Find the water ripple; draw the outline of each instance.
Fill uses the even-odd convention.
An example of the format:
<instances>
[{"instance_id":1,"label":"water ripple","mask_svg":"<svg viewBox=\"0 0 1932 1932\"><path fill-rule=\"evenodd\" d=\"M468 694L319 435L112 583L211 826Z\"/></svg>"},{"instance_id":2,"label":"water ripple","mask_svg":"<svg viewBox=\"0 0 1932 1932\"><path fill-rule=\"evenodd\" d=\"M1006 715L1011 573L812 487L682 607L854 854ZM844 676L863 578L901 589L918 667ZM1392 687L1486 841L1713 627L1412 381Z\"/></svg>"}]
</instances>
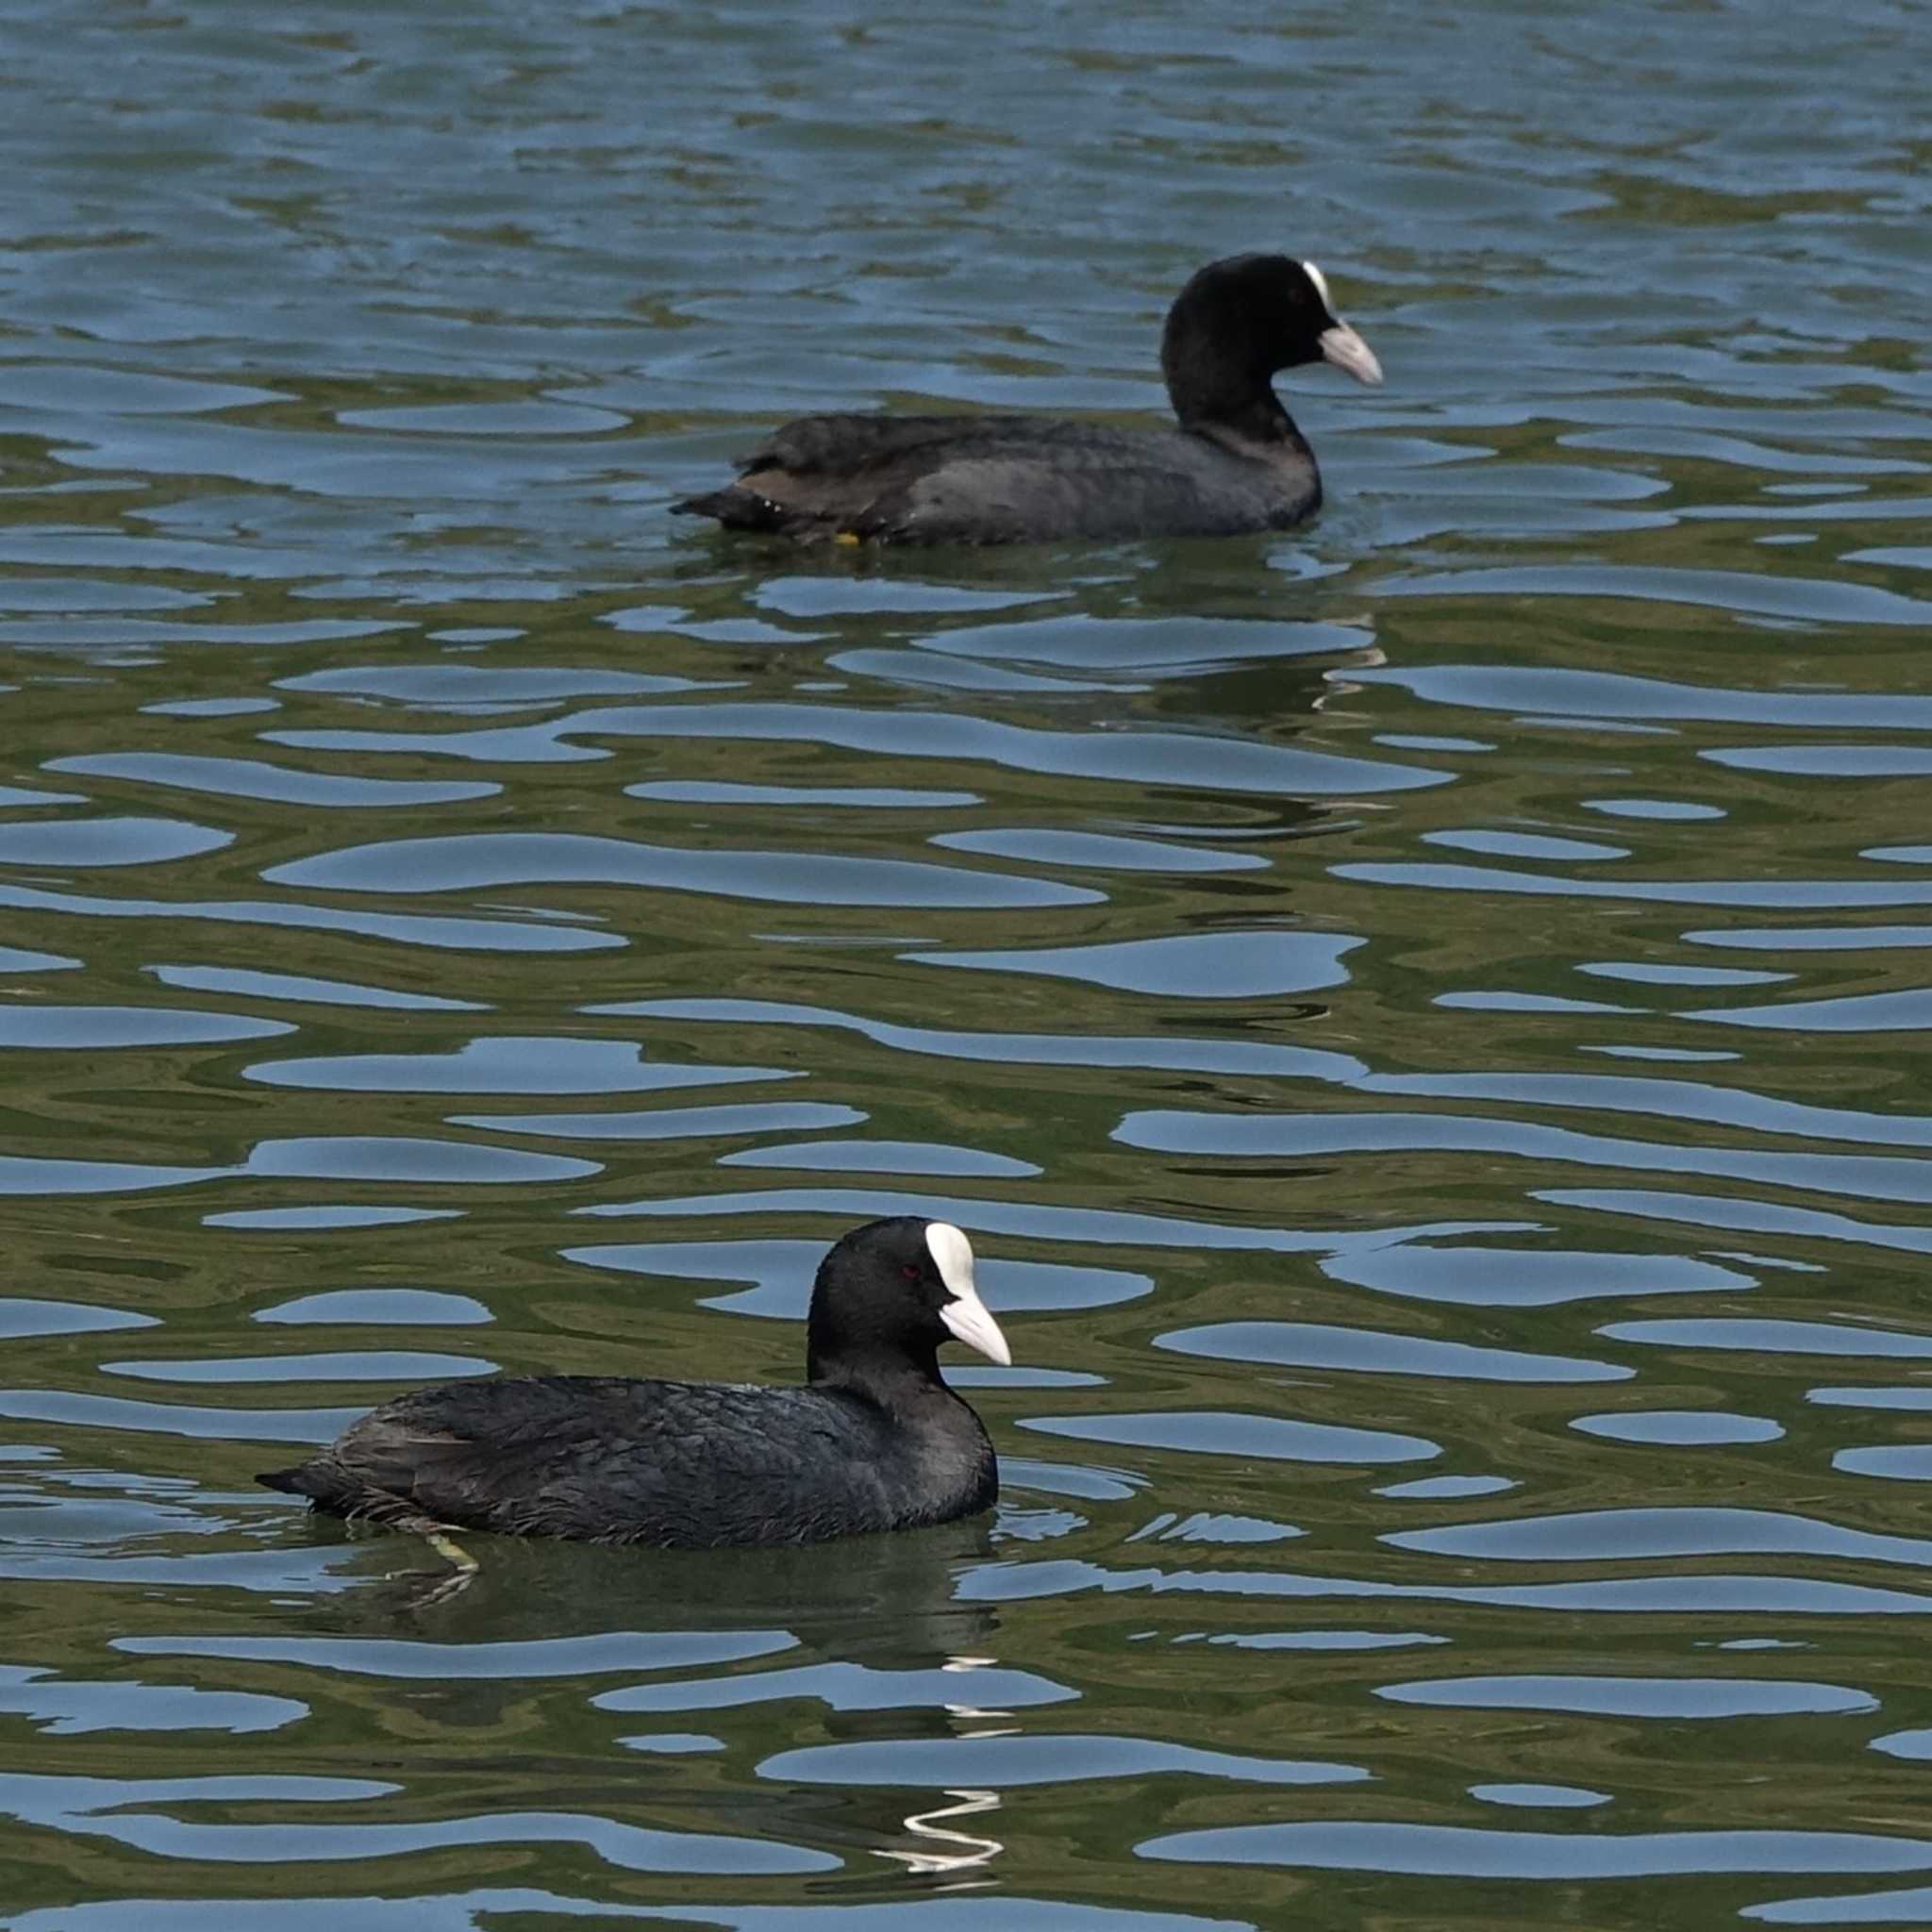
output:
<instances>
[{"instance_id":1,"label":"water ripple","mask_svg":"<svg viewBox=\"0 0 1932 1932\"><path fill-rule=\"evenodd\" d=\"M1146 1857L1503 1880L1566 1883L1675 1874L1910 1872L1932 1867L1932 1845L1910 1838L1857 1832L1810 1832L1800 1830L1705 1830L1646 1833L1548 1833L1329 1820L1319 1824L1258 1825L1191 1831L1147 1840L1136 1849Z\"/></svg>"},{"instance_id":2,"label":"water ripple","mask_svg":"<svg viewBox=\"0 0 1932 1932\"><path fill-rule=\"evenodd\" d=\"M291 805L340 808L402 808L454 803L495 795L503 789L490 782L426 783L303 773L259 760L156 753L92 754L50 760L45 769L199 791L229 797L275 801Z\"/></svg>"},{"instance_id":3,"label":"water ripple","mask_svg":"<svg viewBox=\"0 0 1932 1932\"><path fill-rule=\"evenodd\" d=\"M1105 896L1091 890L991 873L906 861L818 854L681 850L632 841L562 833L510 833L391 841L323 854L270 869L263 876L272 883L326 890L410 894L526 883L595 883L629 885L792 904L998 908L1062 907L1099 904Z\"/></svg>"},{"instance_id":4,"label":"water ripple","mask_svg":"<svg viewBox=\"0 0 1932 1932\"><path fill-rule=\"evenodd\" d=\"M578 758L604 754L558 742L560 739L639 738L658 741L690 738L801 742L855 752L985 763L1024 772L1123 784L1299 796L1403 791L1448 783L1446 774L1394 764L1265 744L1234 738L1141 730L1112 734L1056 731L940 712L870 712L811 705L742 703L727 705L630 706L583 711L552 725L525 727L517 732L413 734L351 731L275 731L264 737L291 748L366 753L426 753L483 759Z\"/></svg>"},{"instance_id":5,"label":"water ripple","mask_svg":"<svg viewBox=\"0 0 1932 1932\"><path fill-rule=\"evenodd\" d=\"M10 1774L0 1779L0 1807L25 1822L52 1826L78 1838L106 1840L162 1858L244 1863L383 1858L450 1847L526 1843L577 1843L618 1869L636 1872L776 1874L836 1871L839 1858L766 1839L671 1832L629 1825L593 1814L530 1810L486 1810L436 1822L323 1824L284 1817L275 1822L217 1824L188 1822L159 1807L194 1802L269 1803L279 1807L374 1799L400 1791L395 1784L341 1778L201 1778L126 1780Z\"/></svg>"}]
</instances>

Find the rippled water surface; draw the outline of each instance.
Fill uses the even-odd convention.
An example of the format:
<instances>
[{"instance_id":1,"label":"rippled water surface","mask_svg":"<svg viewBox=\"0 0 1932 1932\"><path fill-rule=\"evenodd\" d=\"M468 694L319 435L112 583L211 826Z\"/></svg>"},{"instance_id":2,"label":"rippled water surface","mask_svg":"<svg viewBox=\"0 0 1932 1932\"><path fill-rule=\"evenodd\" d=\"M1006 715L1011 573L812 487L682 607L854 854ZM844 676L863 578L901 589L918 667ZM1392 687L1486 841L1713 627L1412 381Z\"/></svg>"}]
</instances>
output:
<instances>
[{"instance_id":1,"label":"rippled water surface","mask_svg":"<svg viewBox=\"0 0 1932 1932\"><path fill-rule=\"evenodd\" d=\"M252 8L8 9L0 75L0 1031L6 1294L0 1298L0 1921L12 1932L406 1932L638 1922L748 1928L1617 1927L1932 1924L1932 1105L1929 232L1923 11L1668 6L1357 8ZM1004 1457L995 1518L831 1549L679 1557L476 1540L482 1574L454 1596L425 1546L314 1522L250 1479L401 1386L503 1368L790 1378L811 1264L846 1225L908 1209L966 1225L1017 1365L958 1368ZM800 408L1019 407L1147 420L1164 302L1201 260L1257 245L1315 256L1390 373L1379 391L1304 371L1284 385L1328 473L1329 510L1287 537L1105 549L809 555L733 543L667 509Z\"/></svg>"}]
</instances>

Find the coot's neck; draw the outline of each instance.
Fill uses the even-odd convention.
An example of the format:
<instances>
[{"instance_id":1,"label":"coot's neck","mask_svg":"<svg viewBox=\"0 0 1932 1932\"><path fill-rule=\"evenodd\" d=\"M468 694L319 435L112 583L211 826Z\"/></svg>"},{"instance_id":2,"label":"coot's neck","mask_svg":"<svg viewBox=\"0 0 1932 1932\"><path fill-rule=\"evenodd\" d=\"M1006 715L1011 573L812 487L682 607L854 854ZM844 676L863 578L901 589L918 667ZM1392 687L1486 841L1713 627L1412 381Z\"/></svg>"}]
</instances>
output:
<instances>
[{"instance_id":1,"label":"coot's neck","mask_svg":"<svg viewBox=\"0 0 1932 1932\"><path fill-rule=\"evenodd\" d=\"M1180 414L1184 430L1205 438L1237 454L1277 461L1297 455L1312 461L1312 450L1291 417L1269 389L1264 399L1237 409L1224 408L1212 413Z\"/></svg>"},{"instance_id":2,"label":"coot's neck","mask_svg":"<svg viewBox=\"0 0 1932 1932\"><path fill-rule=\"evenodd\" d=\"M1190 285L1169 313L1161 340L1161 366L1172 406L1182 428L1233 446L1266 447L1301 443L1298 431L1274 392L1271 379L1277 361L1245 312Z\"/></svg>"},{"instance_id":3,"label":"coot's neck","mask_svg":"<svg viewBox=\"0 0 1932 1932\"><path fill-rule=\"evenodd\" d=\"M872 1349L843 1338L835 1349L808 1326L807 1377L811 1386L842 1389L895 1412L905 1412L936 1398L958 1401L939 1374L936 1342Z\"/></svg>"}]
</instances>

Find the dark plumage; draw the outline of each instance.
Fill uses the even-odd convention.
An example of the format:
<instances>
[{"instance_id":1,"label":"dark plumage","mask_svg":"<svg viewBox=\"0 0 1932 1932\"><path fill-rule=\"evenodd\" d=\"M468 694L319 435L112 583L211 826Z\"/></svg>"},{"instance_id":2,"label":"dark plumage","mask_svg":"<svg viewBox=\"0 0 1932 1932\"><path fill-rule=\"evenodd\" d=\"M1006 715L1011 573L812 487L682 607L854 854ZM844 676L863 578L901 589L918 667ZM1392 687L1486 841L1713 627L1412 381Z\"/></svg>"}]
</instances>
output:
<instances>
[{"instance_id":1,"label":"dark plumage","mask_svg":"<svg viewBox=\"0 0 1932 1932\"><path fill-rule=\"evenodd\" d=\"M459 1381L421 1390L374 1410L303 1465L259 1475L266 1486L310 1498L318 1509L422 1532L447 1526L676 1547L801 1541L940 1523L990 1507L997 1496L997 1460L978 1416L939 1377L937 1347L959 1339L1004 1365L1011 1359L1003 1335L975 1291L968 1240L952 1224L908 1217L872 1223L842 1237L819 1266L808 1321L808 1385L789 1388L599 1376L552 1376Z\"/></svg>"},{"instance_id":2,"label":"dark plumage","mask_svg":"<svg viewBox=\"0 0 1932 1932\"><path fill-rule=\"evenodd\" d=\"M1275 372L1324 358L1368 383L1381 382L1380 365L1362 339L1334 313L1325 279L1316 266L1277 255L1250 254L1214 262L1192 276L1171 307L1163 335L1160 362L1179 426L1134 430L1077 420L1015 414L942 416L822 415L792 421L742 460L736 484L675 504L675 510L710 516L729 529L777 533L801 541L970 543L1230 535L1289 526L1313 514L1323 498L1314 455L1273 391Z\"/></svg>"}]
</instances>

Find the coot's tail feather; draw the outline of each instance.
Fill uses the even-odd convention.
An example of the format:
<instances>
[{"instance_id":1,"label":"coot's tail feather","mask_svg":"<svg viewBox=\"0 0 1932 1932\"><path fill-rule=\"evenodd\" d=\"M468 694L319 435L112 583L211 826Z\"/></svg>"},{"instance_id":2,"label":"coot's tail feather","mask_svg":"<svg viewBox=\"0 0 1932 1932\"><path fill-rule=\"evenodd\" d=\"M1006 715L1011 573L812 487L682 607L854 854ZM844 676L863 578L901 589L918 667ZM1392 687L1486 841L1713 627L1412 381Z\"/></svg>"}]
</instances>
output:
<instances>
[{"instance_id":1,"label":"coot's tail feather","mask_svg":"<svg viewBox=\"0 0 1932 1932\"><path fill-rule=\"evenodd\" d=\"M267 1488L307 1499L320 1508L345 1515L352 1513L357 1497L356 1488L338 1465L319 1457L303 1464L280 1470L258 1473L256 1480Z\"/></svg>"},{"instance_id":2,"label":"coot's tail feather","mask_svg":"<svg viewBox=\"0 0 1932 1932\"><path fill-rule=\"evenodd\" d=\"M727 528L749 531L777 531L786 528L791 514L763 495L735 485L673 503L672 512L710 517Z\"/></svg>"},{"instance_id":3,"label":"coot's tail feather","mask_svg":"<svg viewBox=\"0 0 1932 1932\"><path fill-rule=\"evenodd\" d=\"M334 1461L320 1457L289 1469L258 1473L255 1480L271 1489L307 1498L316 1508L350 1521L369 1521L422 1534L442 1529L441 1520L427 1514L408 1497L391 1493L375 1484L360 1480Z\"/></svg>"}]
</instances>

